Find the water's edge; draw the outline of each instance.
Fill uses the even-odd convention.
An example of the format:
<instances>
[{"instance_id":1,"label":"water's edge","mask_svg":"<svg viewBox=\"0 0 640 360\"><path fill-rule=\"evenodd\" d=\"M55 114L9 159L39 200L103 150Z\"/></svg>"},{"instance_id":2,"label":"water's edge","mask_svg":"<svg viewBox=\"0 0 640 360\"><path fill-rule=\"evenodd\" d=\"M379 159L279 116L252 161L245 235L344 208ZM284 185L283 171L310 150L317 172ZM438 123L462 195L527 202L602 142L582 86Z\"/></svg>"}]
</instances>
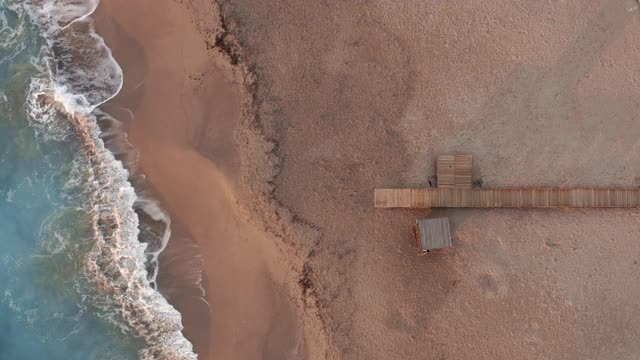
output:
<instances>
[{"instance_id":1,"label":"water's edge","mask_svg":"<svg viewBox=\"0 0 640 360\"><path fill-rule=\"evenodd\" d=\"M137 168L135 151L118 130L118 121L97 108L117 95L122 86L122 71L103 40L94 30L91 16L100 1L33 1L13 3L14 9L23 6L32 20L42 31L47 47L42 63L47 75L32 80L27 101L31 124L43 138L62 142L67 133L58 138L60 123L65 120L71 125L70 129L79 140L84 151L77 155L77 165L85 183L85 193L89 198L85 208L92 216L93 245L83 262L84 276L92 288L88 296L105 318L118 325L124 331L144 341L145 347L139 354L144 359L195 359L191 344L182 335L181 316L157 290L155 282L158 271L158 257L167 244L171 233L169 216L145 193L144 176ZM124 145L120 154L116 148Z\"/></svg>"}]
</instances>

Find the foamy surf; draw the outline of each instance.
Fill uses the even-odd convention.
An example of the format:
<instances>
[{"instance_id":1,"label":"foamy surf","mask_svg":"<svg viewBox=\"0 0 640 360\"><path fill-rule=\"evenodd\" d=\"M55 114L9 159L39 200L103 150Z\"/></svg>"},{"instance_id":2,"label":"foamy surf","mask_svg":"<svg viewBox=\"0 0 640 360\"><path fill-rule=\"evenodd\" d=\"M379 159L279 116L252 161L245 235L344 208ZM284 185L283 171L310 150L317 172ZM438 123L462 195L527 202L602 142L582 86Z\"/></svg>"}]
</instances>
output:
<instances>
[{"instance_id":1,"label":"foamy surf","mask_svg":"<svg viewBox=\"0 0 640 360\"><path fill-rule=\"evenodd\" d=\"M158 255L163 250L170 235L169 218L153 201L139 199L128 179L130 174L106 147L101 138L96 116L96 108L116 95L122 86L122 71L99 35L95 32L90 16L99 4L97 0L31 0L27 1L7 1L16 13L26 13L43 32L46 44L39 59L34 59L34 65L43 69L42 76L32 80L27 101L27 107L32 125L44 141L63 141L70 136L80 140L83 152L76 154L72 165L74 176L65 186L77 189L87 198L81 209L90 215L93 240L82 262L85 280L92 285L86 295L92 305L101 310L99 315L120 327L124 332L144 341L145 347L140 353L142 359L196 359L192 346L182 335L181 316L154 287ZM139 242L140 231L136 207L143 210L152 220L162 224L159 239L150 249L149 241ZM55 249L65 245L61 241Z\"/></svg>"}]
</instances>

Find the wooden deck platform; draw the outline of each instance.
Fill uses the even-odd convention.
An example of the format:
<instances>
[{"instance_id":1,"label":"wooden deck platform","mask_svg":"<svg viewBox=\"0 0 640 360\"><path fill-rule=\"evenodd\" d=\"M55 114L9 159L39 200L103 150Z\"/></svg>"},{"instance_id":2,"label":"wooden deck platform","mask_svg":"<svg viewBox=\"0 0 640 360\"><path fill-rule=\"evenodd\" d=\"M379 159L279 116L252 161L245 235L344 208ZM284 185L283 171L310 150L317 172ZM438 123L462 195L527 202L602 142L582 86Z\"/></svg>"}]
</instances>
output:
<instances>
[{"instance_id":1,"label":"wooden deck platform","mask_svg":"<svg viewBox=\"0 0 640 360\"><path fill-rule=\"evenodd\" d=\"M380 208L561 208L565 207L582 208L633 208L640 207L640 188L573 188L569 189L553 188L490 189L448 188L419 188L414 189L376 189L374 195L375 207Z\"/></svg>"},{"instance_id":2,"label":"wooden deck platform","mask_svg":"<svg viewBox=\"0 0 640 360\"><path fill-rule=\"evenodd\" d=\"M443 155L438 157L437 164L437 170L438 188L472 188L472 155Z\"/></svg>"}]
</instances>

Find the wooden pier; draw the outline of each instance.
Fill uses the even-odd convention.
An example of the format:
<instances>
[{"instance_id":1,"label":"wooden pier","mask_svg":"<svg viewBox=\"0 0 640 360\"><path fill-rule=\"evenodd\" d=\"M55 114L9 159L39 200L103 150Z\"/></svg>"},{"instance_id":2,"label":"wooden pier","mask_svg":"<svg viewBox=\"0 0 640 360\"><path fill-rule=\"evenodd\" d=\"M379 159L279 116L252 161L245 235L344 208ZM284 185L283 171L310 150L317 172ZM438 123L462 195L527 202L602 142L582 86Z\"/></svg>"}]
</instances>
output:
<instances>
[{"instance_id":1,"label":"wooden pier","mask_svg":"<svg viewBox=\"0 0 640 360\"><path fill-rule=\"evenodd\" d=\"M376 189L374 196L375 207L380 208L566 208L635 208L640 207L640 188L505 188L493 189L473 188L471 172L472 166L472 157L468 155L443 155L438 158L437 167L438 188L390 189Z\"/></svg>"},{"instance_id":2,"label":"wooden pier","mask_svg":"<svg viewBox=\"0 0 640 360\"><path fill-rule=\"evenodd\" d=\"M375 207L380 208L561 208L565 207L580 208L633 208L640 207L640 188L573 188L569 189L555 188L488 189L446 188L418 188L414 189L375 189Z\"/></svg>"}]
</instances>

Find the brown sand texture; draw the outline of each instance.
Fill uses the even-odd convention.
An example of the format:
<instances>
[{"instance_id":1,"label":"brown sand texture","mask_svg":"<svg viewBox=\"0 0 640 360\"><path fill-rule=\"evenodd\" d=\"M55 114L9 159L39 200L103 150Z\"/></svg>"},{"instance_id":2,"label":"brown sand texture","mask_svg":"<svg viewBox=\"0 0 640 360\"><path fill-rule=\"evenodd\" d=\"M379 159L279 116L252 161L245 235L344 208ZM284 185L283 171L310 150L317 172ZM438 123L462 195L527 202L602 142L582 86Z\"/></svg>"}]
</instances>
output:
<instances>
[{"instance_id":1,"label":"brown sand texture","mask_svg":"<svg viewBox=\"0 0 640 360\"><path fill-rule=\"evenodd\" d=\"M171 214L175 233L195 239L202 253L210 310L190 303L173 303L183 314L184 331L201 359L301 359L310 354L326 352L323 330L316 315L307 316L298 287L298 275L302 270L302 261L283 243L274 239L240 202L238 195L240 174L240 151L234 134L238 131L244 97L242 93L243 79L240 69L231 68L229 59L212 49L205 34L215 33L219 18L213 5L207 7L209 20L200 24L191 9L171 0L104 0L96 14L97 27L123 68L126 80L120 95L107 105L105 109L126 123L130 142L138 149L140 165L154 194ZM160 282L172 273L163 273L161 264ZM179 239L173 235L169 247ZM210 318L211 324L201 323Z\"/></svg>"},{"instance_id":2,"label":"brown sand texture","mask_svg":"<svg viewBox=\"0 0 640 360\"><path fill-rule=\"evenodd\" d=\"M417 258L412 240L412 223L427 212L373 209L373 188L423 186L435 173L436 156L449 153L474 154L474 173L486 187L536 186L639 186L640 162L640 14L637 1L612 0L518 1L295 1L221 0L221 8L229 30L241 41L248 64L256 75L255 98L256 127L276 146L271 154L279 166L268 190L300 227L307 225L314 237L289 237L290 241L309 252L305 272L310 294L317 297L333 345L341 359L637 359L640 355L640 213L636 210L452 210L432 212L452 219L454 248L450 251Z\"/></svg>"},{"instance_id":3,"label":"brown sand texture","mask_svg":"<svg viewBox=\"0 0 640 360\"><path fill-rule=\"evenodd\" d=\"M100 10L106 24L100 31L125 69L125 88L114 104L131 109L136 117L129 122L131 140L140 151L141 165L158 197L202 248L208 281L212 331L203 341L191 336L197 349L207 348L207 359L637 359L640 355L640 216L639 210L409 210L374 210L373 188L424 186L435 174L435 158L444 153L468 153L474 156L474 175L487 187L587 187L640 186L640 10L633 0L495 1L360 1L206 0L104 0ZM416 217L445 216L451 218L454 249L417 257L411 227Z\"/></svg>"}]
</instances>

